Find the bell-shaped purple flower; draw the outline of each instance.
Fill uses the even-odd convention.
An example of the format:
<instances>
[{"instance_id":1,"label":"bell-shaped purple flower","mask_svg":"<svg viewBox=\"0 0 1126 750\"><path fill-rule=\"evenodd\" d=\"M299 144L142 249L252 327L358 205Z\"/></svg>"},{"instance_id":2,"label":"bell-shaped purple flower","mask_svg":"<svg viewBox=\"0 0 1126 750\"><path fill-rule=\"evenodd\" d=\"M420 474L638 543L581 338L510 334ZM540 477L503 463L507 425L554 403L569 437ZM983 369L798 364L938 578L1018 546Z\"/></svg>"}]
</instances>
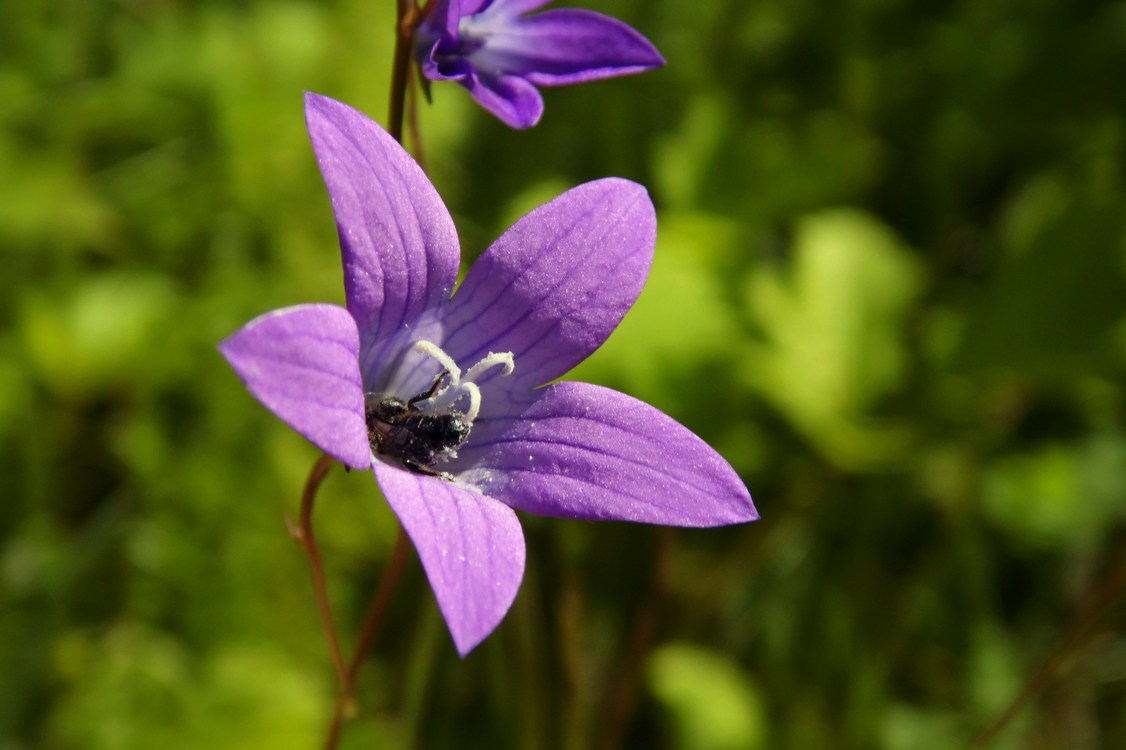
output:
<instances>
[{"instance_id":1,"label":"bell-shaped purple flower","mask_svg":"<svg viewBox=\"0 0 1126 750\"><path fill-rule=\"evenodd\" d=\"M434 0L416 33L415 50L424 76L431 80L456 80L468 89L477 102L509 126L519 129L535 126L543 112L543 100L536 86L560 86L645 71L665 64L657 49L636 30L616 19L591 11L576 9L555 9L531 15L524 15L547 4L552 0Z\"/></svg>"},{"instance_id":2,"label":"bell-shaped purple flower","mask_svg":"<svg viewBox=\"0 0 1126 750\"><path fill-rule=\"evenodd\" d=\"M650 268L655 240L655 212L643 187L617 178L594 181L569 191L519 220L482 255L452 295L459 267L459 244L451 217L423 171L389 135L364 115L334 100L311 94L306 97L306 124L330 195L342 246L347 308L318 303L281 309L254 319L219 347L254 396L318 447L353 469L372 468L386 498L413 541L459 652L464 655L496 628L513 601L523 575L526 548L515 510L574 519L611 519L683 526L716 526L758 518L747 489L727 462L691 432L654 408L613 390L578 382L553 382L602 344L638 296Z\"/></svg>"}]
</instances>

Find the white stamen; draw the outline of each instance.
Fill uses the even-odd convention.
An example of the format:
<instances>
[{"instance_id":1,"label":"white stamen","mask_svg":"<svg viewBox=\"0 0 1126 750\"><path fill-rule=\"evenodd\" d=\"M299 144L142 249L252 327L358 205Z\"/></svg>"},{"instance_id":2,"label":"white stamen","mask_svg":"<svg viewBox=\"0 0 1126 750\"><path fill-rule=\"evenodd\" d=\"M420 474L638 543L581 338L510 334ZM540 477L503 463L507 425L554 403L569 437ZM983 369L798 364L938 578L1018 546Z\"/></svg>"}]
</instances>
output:
<instances>
[{"instance_id":1,"label":"white stamen","mask_svg":"<svg viewBox=\"0 0 1126 750\"><path fill-rule=\"evenodd\" d=\"M436 345L431 342L424 340L419 340L413 346L414 349L438 361L449 374L450 380L450 386L456 389L460 385L461 371L452 358Z\"/></svg>"},{"instance_id":2,"label":"white stamen","mask_svg":"<svg viewBox=\"0 0 1126 750\"><path fill-rule=\"evenodd\" d=\"M462 412L470 424L478 416L481 404L481 392L475 381L491 368L502 367L501 376L507 376L514 371L514 359L511 352L496 353L491 352L471 367L464 374L453 359L434 343L424 340L419 340L412 345L415 350L437 361L448 374L446 384L425 401L433 411L448 411L463 397L467 397L469 401L468 408Z\"/></svg>"},{"instance_id":3,"label":"white stamen","mask_svg":"<svg viewBox=\"0 0 1126 750\"><path fill-rule=\"evenodd\" d=\"M462 384L464 394L469 397L470 402L469 407L465 413L466 419L471 423L475 420L479 412L481 400L480 390L476 383L466 382Z\"/></svg>"},{"instance_id":4,"label":"white stamen","mask_svg":"<svg viewBox=\"0 0 1126 750\"><path fill-rule=\"evenodd\" d=\"M505 376L510 375L514 369L514 359L511 352L496 353L490 352L489 354L470 368L465 375L466 382L472 382L478 379L480 375L489 369L498 365L504 367L500 375Z\"/></svg>"}]
</instances>

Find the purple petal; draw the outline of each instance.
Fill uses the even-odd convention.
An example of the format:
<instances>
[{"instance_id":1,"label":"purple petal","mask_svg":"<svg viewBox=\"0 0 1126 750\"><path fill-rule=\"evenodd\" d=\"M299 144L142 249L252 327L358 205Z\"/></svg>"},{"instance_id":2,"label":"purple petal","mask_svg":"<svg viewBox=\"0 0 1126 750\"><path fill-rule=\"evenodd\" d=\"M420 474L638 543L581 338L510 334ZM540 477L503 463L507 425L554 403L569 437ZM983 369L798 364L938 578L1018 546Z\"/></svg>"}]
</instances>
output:
<instances>
[{"instance_id":1,"label":"purple petal","mask_svg":"<svg viewBox=\"0 0 1126 750\"><path fill-rule=\"evenodd\" d=\"M573 9L552 10L502 23L493 18L497 11L496 5L480 16L482 29L478 34L486 40L481 48L473 52L470 58L481 76L518 75L537 85L557 86L640 72L664 65L664 60L654 46L636 30L619 20L590 11ZM464 31L467 36L472 34L474 23L472 19Z\"/></svg>"},{"instance_id":2,"label":"purple petal","mask_svg":"<svg viewBox=\"0 0 1126 750\"><path fill-rule=\"evenodd\" d=\"M476 261L445 312L447 335L443 348L458 362L469 366L490 352L513 352L516 372L501 382L516 392L537 386L563 375L602 344L636 300L651 266L657 224L653 207L644 188L626 180L611 178L580 185L528 214L507 231Z\"/></svg>"},{"instance_id":3,"label":"purple petal","mask_svg":"<svg viewBox=\"0 0 1126 750\"><path fill-rule=\"evenodd\" d=\"M542 115L544 106L542 97L535 86L522 78L514 76L490 76L471 71L459 80L479 104L511 128L518 129L527 129L537 124Z\"/></svg>"},{"instance_id":4,"label":"purple petal","mask_svg":"<svg viewBox=\"0 0 1126 750\"><path fill-rule=\"evenodd\" d=\"M458 17L474 15L489 7L503 3L505 0L500 0L497 3L492 0L460 0L460 8L458 12ZM451 4L457 5L459 0L453 0ZM537 0L540 2L548 2L551 0Z\"/></svg>"},{"instance_id":5,"label":"purple petal","mask_svg":"<svg viewBox=\"0 0 1126 750\"><path fill-rule=\"evenodd\" d=\"M524 537L516 514L501 502L441 479L411 473L376 461L375 473L383 493L414 543L458 652L464 656L493 631L504 617L514 600L523 576L525 557Z\"/></svg>"},{"instance_id":6,"label":"purple petal","mask_svg":"<svg viewBox=\"0 0 1126 750\"><path fill-rule=\"evenodd\" d=\"M458 26L463 11L461 7L465 2L459 4L459 0L432 0L425 24L437 29L441 33L456 38Z\"/></svg>"},{"instance_id":7,"label":"purple petal","mask_svg":"<svg viewBox=\"0 0 1126 750\"><path fill-rule=\"evenodd\" d=\"M756 520L759 516L742 481L727 462L692 432L655 408L616 391L585 383L563 382L529 394L525 405L511 404L512 413L507 417L478 421L468 444L461 449L459 463L470 468L459 469L459 478L518 510L549 516L594 520L621 520L680 526L716 526Z\"/></svg>"},{"instance_id":8,"label":"purple petal","mask_svg":"<svg viewBox=\"0 0 1126 750\"><path fill-rule=\"evenodd\" d=\"M221 343L219 349L254 396L276 415L322 450L353 468L369 468L372 459L365 421L363 386L358 366L359 338L355 321L346 309L333 305L313 304L281 309L258 317Z\"/></svg>"},{"instance_id":9,"label":"purple petal","mask_svg":"<svg viewBox=\"0 0 1126 750\"><path fill-rule=\"evenodd\" d=\"M391 136L362 113L329 98L306 93L306 119L314 150L332 202L342 248L347 306L360 327L362 371L368 372L374 362L384 361L393 335L407 329L425 310L435 308L447 299L456 280L460 254L456 232L450 215L424 172Z\"/></svg>"},{"instance_id":10,"label":"purple petal","mask_svg":"<svg viewBox=\"0 0 1126 750\"><path fill-rule=\"evenodd\" d=\"M450 42L459 39L459 28L461 19L487 12L486 17L496 22L499 18L506 20L537 9L551 2L553 0L494 0L443 0L433 0L429 6L426 19L423 23L421 35L429 39L436 35L443 36Z\"/></svg>"},{"instance_id":11,"label":"purple petal","mask_svg":"<svg viewBox=\"0 0 1126 750\"><path fill-rule=\"evenodd\" d=\"M466 16L476 14L488 9L490 14L518 15L532 11L548 4L553 0L461 0L461 15Z\"/></svg>"}]
</instances>

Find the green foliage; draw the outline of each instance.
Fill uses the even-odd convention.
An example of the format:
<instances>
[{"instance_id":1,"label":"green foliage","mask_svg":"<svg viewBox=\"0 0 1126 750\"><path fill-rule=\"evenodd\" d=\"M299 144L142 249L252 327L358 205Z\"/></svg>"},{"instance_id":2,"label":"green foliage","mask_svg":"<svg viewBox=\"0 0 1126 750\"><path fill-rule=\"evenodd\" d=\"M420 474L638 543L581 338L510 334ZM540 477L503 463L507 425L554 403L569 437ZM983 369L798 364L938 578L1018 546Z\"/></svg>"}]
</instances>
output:
<instances>
[{"instance_id":1,"label":"green foliage","mask_svg":"<svg viewBox=\"0 0 1126 750\"><path fill-rule=\"evenodd\" d=\"M832 460L848 469L887 463L907 446L901 429L870 423L867 411L900 386L906 373L905 318L919 291L920 275L915 259L886 229L860 212L839 210L806 216L796 225L789 279L783 281L773 269L755 271L747 294L752 316L763 331L764 342L750 347L746 360L747 380L803 431L807 432Z\"/></svg>"},{"instance_id":2,"label":"green foliage","mask_svg":"<svg viewBox=\"0 0 1126 750\"><path fill-rule=\"evenodd\" d=\"M654 653L650 665L650 682L655 696L666 705L676 726L676 747L692 750L751 750L764 746L764 722L762 702L754 685L727 657L691 645L667 644Z\"/></svg>"},{"instance_id":3,"label":"green foliage","mask_svg":"<svg viewBox=\"0 0 1126 750\"><path fill-rule=\"evenodd\" d=\"M59 707L58 722L52 729L51 742L59 747L122 750L149 748L218 748L234 750L242 747L307 748L318 743L324 713L330 709L321 677L297 670L290 659L273 647L253 642L214 645L207 657L193 656L180 641L136 625L123 624L116 627L97 644L85 643L77 633L59 642L58 670L72 687Z\"/></svg>"},{"instance_id":4,"label":"green foliage","mask_svg":"<svg viewBox=\"0 0 1126 750\"><path fill-rule=\"evenodd\" d=\"M988 0L960 3L628 0L579 3L627 20L654 40L670 64L644 76L547 91L543 124L516 134L481 112L458 87L436 85L420 112L427 167L455 216L468 256L476 255L520 213L581 181L615 174L647 184L660 213L653 277L623 325L572 377L604 383L654 403L712 442L745 477L764 519L744 528L684 532L527 519L529 566L523 590L504 626L466 661L457 660L417 563L409 566L364 676L343 748L959 748L1001 715L1062 641L1081 636L991 748L1126 746L1121 577L1126 520L1126 102L1121 95L1126 19L1122 3ZM325 92L382 118L388 93L392 5L365 0L3 3L0 18L0 531L0 748L309 748L321 743L335 689L301 554L285 530L316 452L249 397L214 346L254 314L296 301L342 301L336 232L303 126L301 91ZM347 645L389 555L396 526L369 475L335 473L324 484L316 514L334 611Z\"/></svg>"}]
</instances>

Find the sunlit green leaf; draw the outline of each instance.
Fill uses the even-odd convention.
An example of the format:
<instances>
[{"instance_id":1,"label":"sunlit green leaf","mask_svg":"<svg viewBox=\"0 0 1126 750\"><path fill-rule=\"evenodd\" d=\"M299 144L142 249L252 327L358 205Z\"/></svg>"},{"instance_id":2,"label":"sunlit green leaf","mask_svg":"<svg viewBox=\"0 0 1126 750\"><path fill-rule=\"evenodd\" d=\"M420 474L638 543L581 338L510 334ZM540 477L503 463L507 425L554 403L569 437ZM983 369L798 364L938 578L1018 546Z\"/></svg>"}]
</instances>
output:
<instances>
[{"instance_id":1,"label":"sunlit green leaf","mask_svg":"<svg viewBox=\"0 0 1126 750\"><path fill-rule=\"evenodd\" d=\"M984 477L983 500L985 510L1001 527L1033 546L1082 548L1093 544L1108 522L1126 517L1126 439L1120 433L1096 436L1079 445L1049 444L1038 449L1001 458L992 464Z\"/></svg>"},{"instance_id":2,"label":"sunlit green leaf","mask_svg":"<svg viewBox=\"0 0 1126 750\"><path fill-rule=\"evenodd\" d=\"M25 309L23 331L32 362L42 378L63 394L80 394L96 390L114 382L121 382L145 366L149 337L155 336L174 302L173 287L166 279L155 276L109 274L95 277L79 287L68 299L42 294L30 297Z\"/></svg>"},{"instance_id":3,"label":"sunlit green leaf","mask_svg":"<svg viewBox=\"0 0 1126 750\"><path fill-rule=\"evenodd\" d=\"M677 740L674 746L682 750L750 750L766 746L767 729L766 720L757 686L739 667L726 656L700 647L684 644L663 645L652 657L649 676L650 689L666 708L675 727Z\"/></svg>"},{"instance_id":4,"label":"sunlit green leaf","mask_svg":"<svg viewBox=\"0 0 1126 750\"><path fill-rule=\"evenodd\" d=\"M881 398L895 392L905 373L907 349L904 344L906 317L921 285L921 272L917 262L893 234L868 215L854 211L840 210L808 216L797 226L791 263L783 269L757 269L752 273L747 302L762 335L745 361L746 378L836 463L855 468L890 461L908 447L901 427L881 420L871 413Z\"/></svg>"}]
</instances>

